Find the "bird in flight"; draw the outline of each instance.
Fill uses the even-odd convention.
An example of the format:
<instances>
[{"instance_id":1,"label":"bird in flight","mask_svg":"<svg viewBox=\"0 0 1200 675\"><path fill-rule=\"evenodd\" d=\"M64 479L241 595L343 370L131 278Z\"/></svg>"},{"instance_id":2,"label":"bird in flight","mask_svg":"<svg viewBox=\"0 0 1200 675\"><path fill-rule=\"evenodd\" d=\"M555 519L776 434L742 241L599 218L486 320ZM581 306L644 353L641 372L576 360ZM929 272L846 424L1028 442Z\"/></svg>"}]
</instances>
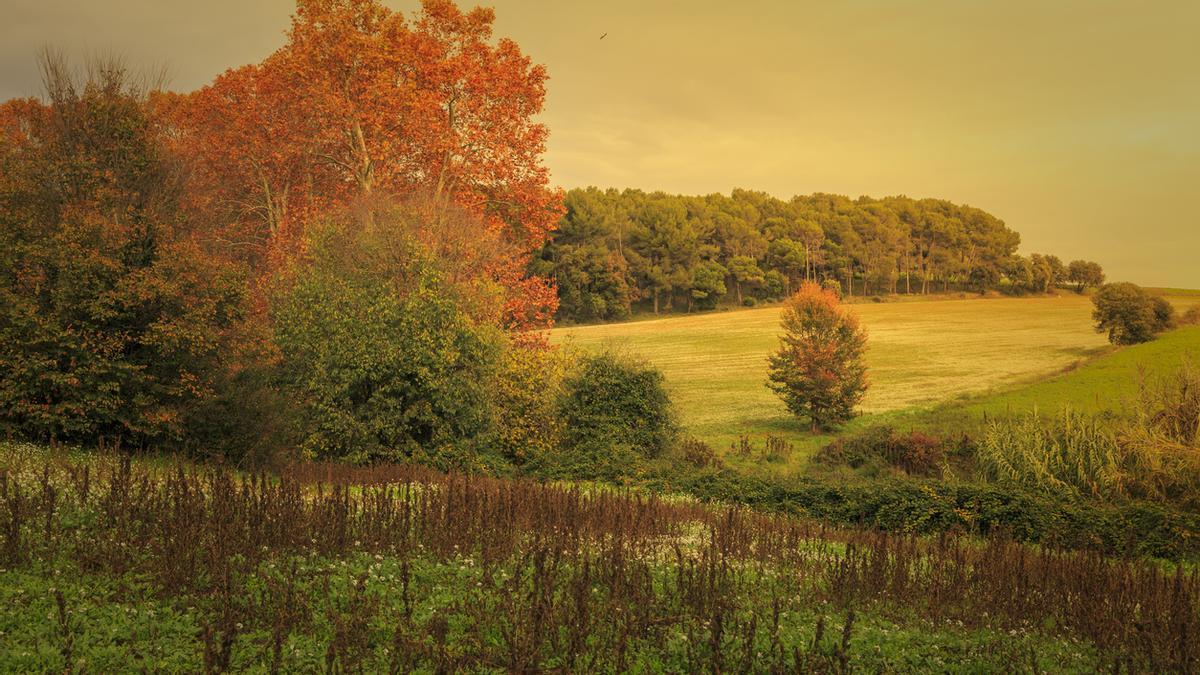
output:
<instances>
[{"instance_id":1,"label":"bird in flight","mask_svg":"<svg viewBox=\"0 0 1200 675\"><path fill-rule=\"evenodd\" d=\"M607 32L600 36L600 38L598 39L602 40L607 36Z\"/></svg>"}]
</instances>

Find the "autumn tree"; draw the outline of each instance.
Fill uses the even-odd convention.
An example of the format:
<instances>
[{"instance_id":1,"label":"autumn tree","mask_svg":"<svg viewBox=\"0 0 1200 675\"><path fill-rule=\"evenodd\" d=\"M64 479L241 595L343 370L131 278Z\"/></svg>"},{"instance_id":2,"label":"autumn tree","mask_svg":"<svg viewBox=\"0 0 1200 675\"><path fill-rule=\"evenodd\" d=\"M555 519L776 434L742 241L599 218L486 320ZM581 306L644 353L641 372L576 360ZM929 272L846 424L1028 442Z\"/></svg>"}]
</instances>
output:
<instances>
[{"instance_id":1,"label":"autumn tree","mask_svg":"<svg viewBox=\"0 0 1200 675\"><path fill-rule=\"evenodd\" d=\"M48 54L43 61L46 89L45 101L16 101L0 107L0 395L0 420L25 436L89 441L104 437L136 443L179 443L204 406L217 395L213 383L233 357L229 346L244 311L244 280L237 269L214 257L188 232L186 214L178 205L180 177L147 110L147 92L119 61L93 61L80 79L60 57Z\"/></svg>"},{"instance_id":2,"label":"autumn tree","mask_svg":"<svg viewBox=\"0 0 1200 675\"><path fill-rule=\"evenodd\" d=\"M791 414L809 419L814 432L835 427L852 417L868 386L864 361L866 334L855 315L842 308L836 295L811 282L806 282L786 303L782 311L780 349L769 357L769 388L781 397Z\"/></svg>"},{"instance_id":3,"label":"autumn tree","mask_svg":"<svg viewBox=\"0 0 1200 675\"><path fill-rule=\"evenodd\" d=\"M526 275L531 256L545 241L561 214L561 195L548 188L548 170L541 164L547 130L535 120L544 102L546 73L508 39L492 39L492 9L461 10L450 0L427 0L412 18L388 9L378 0L298 0L286 44L261 63L228 72L200 91L161 106L180 150L197 166L196 201L237 217L240 226L232 229L231 246L262 247L291 256L305 226L333 208L354 206L360 218L369 221L390 204L418 196L438 205L468 209L487 232L505 239L507 256L495 259L486 275L506 290L502 305L505 325L517 328L545 325L557 300L549 282Z\"/></svg>"}]
</instances>

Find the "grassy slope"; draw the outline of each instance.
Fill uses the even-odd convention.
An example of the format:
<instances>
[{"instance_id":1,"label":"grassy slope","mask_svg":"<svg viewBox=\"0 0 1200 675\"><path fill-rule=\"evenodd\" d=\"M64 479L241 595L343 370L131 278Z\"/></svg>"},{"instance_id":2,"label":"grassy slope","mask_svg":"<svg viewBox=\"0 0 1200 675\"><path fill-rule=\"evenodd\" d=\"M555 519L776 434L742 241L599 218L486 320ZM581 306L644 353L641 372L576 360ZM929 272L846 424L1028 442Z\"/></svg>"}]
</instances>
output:
<instances>
[{"instance_id":1,"label":"grassy slope","mask_svg":"<svg viewBox=\"0 0 1200 675\"><path fill-rule=\"evenodd\" d=\"M966 398L929 409L905 411L893 417L898 424L949 432L968 431L978 426L985 417L1025 412L1035 409L1052 412L1068 407L1084 411L1121 410L1129 399L1135 395L1142 378L1153 378L1177 366L1185 359L1200 364L1200 325L1178 329L1164 335L1152 342L1125 348L1049 378L1023 386Z\"/></svg>"},{"instance_id":2,"label":"grassy slope","mask_svg":"<svg viewBox=\"0 0 1200 675\"><path fill-rule=\"evenodd\" d=\"M873 385L863 405L864 415L848 426L849 432L875 422L912 419L933 409L945 410L943 403L1012 389L1078 366L1111 351L1104 337L1092 331L1090 299L1072 294L1053 298L999 299L863 304L853 305L870 334L869 363ZM553 331L551 341L587 349L610 347L639 355L663 370L687 431L722 449L743 433L757 439L768 433L788 437L804 454L828 441L830 437L814 437L787 414L782 405L766 387L766 356L777 344L778 307L605 325L564 328ZM1001 410L1024 401L1017 393L994 399ZM1171 297L1181 309L1200 300L1194 296ZM1059 391L1047 390L1038 396L1052 405ZM1073 380L1065 389L1093 387ZM1179 345L1171 340L1164 348L1172 352Z\"/></svg>"}]
</instances>

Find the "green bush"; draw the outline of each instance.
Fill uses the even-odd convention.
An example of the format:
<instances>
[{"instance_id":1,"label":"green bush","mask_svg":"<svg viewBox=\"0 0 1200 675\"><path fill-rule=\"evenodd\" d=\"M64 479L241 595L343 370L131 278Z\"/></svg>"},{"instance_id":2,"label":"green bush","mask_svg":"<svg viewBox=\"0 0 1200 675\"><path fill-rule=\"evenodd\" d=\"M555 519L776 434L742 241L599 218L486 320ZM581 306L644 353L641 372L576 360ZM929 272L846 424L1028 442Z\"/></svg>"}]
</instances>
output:
<instances>
[{"instance_id":1,"label":"green bush","mask_svg":"<svg viewBox=\"0 0 1200 675\"><path fill-rule=\"evenodd\" d=\"M840 300L843 296L843 290L842 285L837 279L827 278L821 284L822 288L835 294Z\"/></svg>"},{"instance_id":2,"label":"green bush","mask_svg":"<svg viewBox=\"0 0 1200 675\"><path fill-rule=\"evenodd\" d=\"M402 292L387 281L354 276L343 268L326 269L319 262L301 273L277 301L274 313L276 341L282 353L280 372L284 385L302 407L301 446L310 456L363 462L412 458L439 467L473 468L492 428L488 386L503 346L500 335L492 329L474 325L436 283L436 278L421 278L416 288Z\"/></svg>"},{"instance_id":3,"label":"green bush","mask_svg":"<svg viewBox=\"0 0 1200 675\"><path fill-rule=\"evenodd\" d=\"M625 446L641 457L654 457L663 453L671 444L676 434L676 426L670 401L665 389L662 373L652 368L609 353L583 357L577 369L565 379L565 395L560 405L560 410L567 446L577 450L582 448L602 452L605 447Z\"/></svg>"},{"instance_id":4,"label":"green bush","mask_svg":"<svg viewBox=\"0 0 1200 675\"><path fill-rule=\"evenodd\" d=\"M698 468L717 467L722 466L722 461L713 448L701 440L690 437L686 437L679 440L674 449L678 459Z\"/></svg>"},{"instance_id":5,"label":"green bush","mask_svg":"<svg viewBox=\"0 0 1200 675\"><path fill-rule=\"evenodd\" d=\"M1036 489L1071 492L1080 495L1109 498L1123 495L1128 462L1117 442L1113 426L1096 417L1066 410L1056 416L1044 417L1036 411L1016 418L997 418L989 421L976 454L977 466L982 479L1017 484Z\"/></svg>"},{"instance_id":6,"label":"green bush","mask_svg":"<svg viewBox=\"0 0 1200 675\"><path fill-rule=\"evenodd\" d=\"M990 420L976 453L977 467L982 478L1041 490L1107 499L1132 498L1168 501L1193 506L1200 503L1200 388L1200 375L1188 365L1170 377L1143 385L1130 417L1090 416L1067 410L1051 418L1034 413L1019 417Z\"/></svg>"},{"instance_id":7,"label":"green bush","mask_svg":"<svg viewBox=\"0 0 1200 675\"><path fill-rule=\"evenodd\" d=\"M499 452L509 461L518 466L541 466L562 447L564 428L558 407L565 394L564 380L574 365L574 356L562 349L510 345L500 359L491 388L494 421L493 438Z\"/></svg>"},{"instance_id":8,"label":"green bush","mask_svg":"<svg viewBox=\"0 0 1200 675\"><path fill-rule=\"evenodd\" d=\"M1149 341L1158 333L1172 326L1174 315L1173 306L1162 297L1152 295L1135 284L1124 282L1106 284L1099 289L1092 298L1095 306L1093 317L1098 332L1107 332L1109 341L1116 345L1128 345Z\"/></svg>"},{"instance_id":9,"label":"green bush","mask_svg":"<svg viewBox=\"0 0 1200 675\"><path fill-rule=\"evenodd\" d=\"M729 469L683 470L677 467L655 474L649 482L653 487L685 492L706 501L724 501L814 518L837 524L919 535L953 532L981 535L1003 533L1019 541L1120 555L1150 556L1170 560L1200 560L1200 515L1161 504L1141 501L1114 504L1026 490L1020 487L891 479L858 486L810 478L794 479L750 477Z\"/></svg>"}]
</instances>

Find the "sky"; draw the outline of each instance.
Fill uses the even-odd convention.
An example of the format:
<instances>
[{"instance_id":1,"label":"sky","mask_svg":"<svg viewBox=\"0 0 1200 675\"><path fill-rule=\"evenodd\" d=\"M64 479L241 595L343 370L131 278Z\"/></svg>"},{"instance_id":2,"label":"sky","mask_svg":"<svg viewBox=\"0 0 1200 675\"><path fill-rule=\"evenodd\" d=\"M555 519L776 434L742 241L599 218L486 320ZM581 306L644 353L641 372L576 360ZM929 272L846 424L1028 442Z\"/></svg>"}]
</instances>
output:
<instances>
[{"instance_id":1,"label":"sky","mask_svg":"<svg viewBox=\"0 0 1200 675\"><path fill-rule=\"evenodd\" d=\"M1200 1L915 0L668 1L642 0L494 0L497 35L513 38L551 74L543 120L551 130L546 159L556 186L635 187L693 194L756 188L781 197L815 192L943 198L987 209L1023 235L1022 251L1101 261L1110 277L1151 286L1200 287L1200 176ZM74 55L115 52L133 63L167 67L172 89L193 90L227 68L260 60L282 44L293 0L104 0L0 0L0 99L38 94L37 51L48 45ZM417 5L412 0L385 0L385 4L408 13Z\"/></svg>"}]
</instances>

